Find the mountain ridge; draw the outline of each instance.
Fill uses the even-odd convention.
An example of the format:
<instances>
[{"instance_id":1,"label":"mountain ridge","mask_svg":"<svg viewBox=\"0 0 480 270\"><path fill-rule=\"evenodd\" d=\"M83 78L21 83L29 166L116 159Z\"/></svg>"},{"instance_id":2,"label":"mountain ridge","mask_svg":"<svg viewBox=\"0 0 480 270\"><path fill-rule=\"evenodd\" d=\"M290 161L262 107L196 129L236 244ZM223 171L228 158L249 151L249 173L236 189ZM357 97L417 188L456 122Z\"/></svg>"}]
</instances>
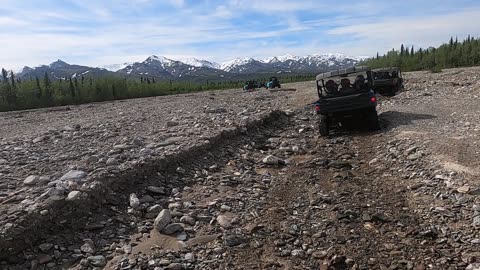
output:
<instances>
[{"instance_id":1,"label":"mountain ridge","mask_svg":"<svg viewBox=\"0 0 480 270\"><path fill-rule=\"evenodd\" d=\"M261 60L250 57L238 57L229 61L221 63L195 58L191 58L180 60L171 59L164 56L151 55L142 62L138 62L107 65L102 67L93 67L71 64L69 64L59 59L48 65L43 65L33 68L25 66L16 76L20 78L28 78L44 76L45 72L53 78L60 79L67 79L76 76L101 76L106 75L130 77L153 77L159 79L180 80L223 79L232 79L241 75L261 73L312 73L321 72L333 69L356 65L363 58L348 56L338 53L328 53L326 54L315 54L304 56L297 56L289 54L269 57Z\"/></svg>"}]
</instances>

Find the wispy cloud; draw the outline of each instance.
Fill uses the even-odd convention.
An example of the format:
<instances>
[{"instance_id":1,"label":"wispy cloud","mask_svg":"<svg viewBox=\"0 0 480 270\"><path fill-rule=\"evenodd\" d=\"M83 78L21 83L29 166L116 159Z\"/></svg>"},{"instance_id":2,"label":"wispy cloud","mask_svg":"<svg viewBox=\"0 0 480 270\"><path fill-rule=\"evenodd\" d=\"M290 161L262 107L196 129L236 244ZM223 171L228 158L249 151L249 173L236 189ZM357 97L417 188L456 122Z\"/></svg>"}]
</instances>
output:
<instances>
[{"instance_id":1,"label":"wispy cloud","mask_svg":"<svg viewBox=\"0 0 480 270\"><path fill-rule=\"evenodd\" d=\"M354 55L373 55L378 51L383 52L404 43L419 46L437 45L454 35L461 37L469 34L480 36L480 30L471 20L480 17L480 2L467 0L449 1L445 0L420 2L411 0L391 2L367 0L363 1L342 1L333 5L328 1L296 0L262 0L205 0L201 1L171 0L160 1L148 0L106 0L102 1L86 0L39 0L33 5L24 1L0 0L0 37L4 53L0 54L0 61L4 67L16 69L25 65L33 66L48 63L58 58L74 63L99 66L108 64L142 60L149 55L156 54L179 58L192 56L203 57L216 61L225 61L237 56L263 57L287 53L300 55L313 53L338 52Z\"/></svg>"}]
</instances>

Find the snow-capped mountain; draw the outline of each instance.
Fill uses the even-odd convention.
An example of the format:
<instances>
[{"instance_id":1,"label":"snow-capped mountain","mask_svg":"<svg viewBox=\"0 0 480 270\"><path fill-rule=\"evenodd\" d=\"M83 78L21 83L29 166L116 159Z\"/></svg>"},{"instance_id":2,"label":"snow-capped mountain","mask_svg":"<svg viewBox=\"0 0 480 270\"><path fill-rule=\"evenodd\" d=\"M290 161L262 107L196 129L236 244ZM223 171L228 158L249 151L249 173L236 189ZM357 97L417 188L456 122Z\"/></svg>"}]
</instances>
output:
<instances>
[{"instance_id":1,"label":"snow-capped mountain","mask_svg":"<svg viewBox=\"0 0 480 270\"><path fill-rule=\"evenodd\" d=\"M269 57L263 60L264 63L271 63L284 62L288 60L298 61L301 57L292 55L290 54L285 54L287 55L277 56Z\"/></svg>"},{"instance_id":2,"label":"snow-capped mountain","mask_svg":"<svg viewBox=\"0 0 480 270\"><path fill-rule=\"evenodd\" d=\"M141 76L146 77L153 77L163 79L207 79L226 74L227 73L217 68L209 67L215 64L208 61L195 59L194 63L187 64L181 61L171 59L161 56L156 56L154 55L149 57L144 61L131 64L122 69L118 70L117 73L128 76L139 77Z\"/></svg>"},{"instance_id":3,"label":"snow-capped mountain","mask_svg":"<svg viewBox=\"0 0 480 270\"><path fill-rule=\"evenodd\" d=\"M20 78L27 78L40 77L44 76L45 72L52 78L59 79L86 76L118 75L118 76L139 78L140 77L153 77L158 79L179 80L232 79L245 78L245 76L250 74L295 73L318 73L330 70L352 66L358 64L362 58L358 57L352 57L337 53L330 53L326 54L316 54L305 56L297 56L288 54L280 56L274 56L260 60L248 57L237 58L220 64L206 60L194 58L181 60L176 60L161 56L157 56L153 55L141 62L117 64L118 65L110 65L98 68L76 65L71 65L63 61L59 60L47 65L40 66L35 68L25 67L16 75Z\"/></svg>"},{"instance_id":4,"label":"snow-capped mountain","mask_svg":"<svg viewBox=\"0 0 480 270\"><path fill-rule=\"evenodd\" d=\"M267 67L267 65L261 61L251 58L246 57L242 58L237 58L235 59L221 64L220 68L225 71L235 73L248 73L253 70L256 72L256 71L261 70Z\"/></svg>"},{"instance_id":5,"label":"snow-capped mountain","mask_svg":"<svg viewBox=\"0 0 480 270\"><path fill-rule=\"evenodd\" d=\"M356 57L352 57L337 53L330 53L328 54L315 54L302 57L288 54L287 55L270 57L263 60L258 60L251 58L237 58L231 61L226 62L221 65L221 68L225 71L244 74L248 73L271 72L282 73L280 72L291 73L299 72L304 73L312 73L347 67L355 65L361 60Z\"/></svg>"},{"instance_id":6,"label":"snow-capped mountain","mask_svg":"<svg viewBox=\"0 0 480 270\"><path fill-rule=\"evenodd\" d=\"M86 77L93 76L98 76L111 75L115 73L102 68L89 67L87 66L73 65L69 64L61 60L58 60L48 65L43 65L35 68L25 67L17 74L17 77L22 78L33 78L37 77L42 78L46 72L51 79L65 79L84 76Z\"/></svg>"},{"instance_id":7,"label":"snow-capped mountain","mask_svg":"<svg viewBox=\"0 0 480 270\"><path fill-rule=\"evenodd\" d=\"M103 68L110 71L115 72L128 66L134 63L132 63L124 62L126 63L118 64L113 64L102 66L102 68Z\"/></svg>"},{"instance_id":8,"label":"snow-capped mountain","mask_svg":"<svg viewBox=\"0 0 480 270\"><path fill-rule=\"evenodd\" d=\"M184 63L184 64L196 67L205 67L215 69L221 69L219 64L215 62L211 62L206 60L202 60L195 58L191 58L182 60L180 61Z\"/></svg>"}]
</instances>

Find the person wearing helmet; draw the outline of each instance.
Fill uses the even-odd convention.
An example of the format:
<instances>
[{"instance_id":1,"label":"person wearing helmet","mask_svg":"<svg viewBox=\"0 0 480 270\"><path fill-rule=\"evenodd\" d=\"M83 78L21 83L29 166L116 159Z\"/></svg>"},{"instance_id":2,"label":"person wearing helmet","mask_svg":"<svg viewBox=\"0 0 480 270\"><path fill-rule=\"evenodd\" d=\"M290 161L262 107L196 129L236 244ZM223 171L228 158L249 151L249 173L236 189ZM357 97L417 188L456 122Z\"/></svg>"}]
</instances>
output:
<instances>
[{"instance_id":1,"label":"person wearing helmet","mask_svg":"<svg viewBox=\"0 0 480 270\"><path fill-rule=\"evenodd\" d=\"M348 78L343 78L340 83L341 85L341 91L346 91L352 89L350 81Z\"/></svg>"},{"instance_id":2,"label":"person wearing helmet","mask_svg":"<svg viewBox=\"0 0 480 270\"><path fill-rule=\"evenodd\" d=\"M328 80L325 85L326 93L328 94L332 94L332 95L337 93L338 91L338 85L332 80Z\"/></svg>"},{"instance_id":3,"label":"person wearing helmet","mask_svg":"<svg viewBox=\"0 0 480 270\"><path fill-rule=\"evenodd\" d=\"M355 90L360 91L364 89L365 87L365 77L362 75L358 75L355 80L354 86Z\"/></svg>"}]
</instances>

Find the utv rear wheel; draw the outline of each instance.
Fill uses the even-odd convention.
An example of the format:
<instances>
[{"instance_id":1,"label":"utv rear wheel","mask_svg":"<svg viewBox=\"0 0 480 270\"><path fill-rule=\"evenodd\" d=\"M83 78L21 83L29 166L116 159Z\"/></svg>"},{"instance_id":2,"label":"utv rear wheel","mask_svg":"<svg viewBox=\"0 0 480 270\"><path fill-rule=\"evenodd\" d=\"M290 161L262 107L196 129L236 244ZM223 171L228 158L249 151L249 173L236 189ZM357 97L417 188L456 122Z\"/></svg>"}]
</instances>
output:
<instances>
[{"instance_id":1,"label":"utv rear wheel","mask_svg":"<svg viewBox=\"0 0 480 270\"><path fill-rule=\"evenodd\" d=\"M373 131L377 131L381 129L380 126L380 125L377 112L374 108L373 110L369 111L367 117L368 125L370 130Z\"/></svg>"},{"instance_id":2,"label":"utv rear wheel","mask_svg":"<svg viewBox=\"0 0 480 270\"><path fill-rule=\"evenodd\" d=\"M324 115L320 115L319 130L321 136L328 136L329 134L329 121L328 117Z\"/></svg>"}]
</instances>

